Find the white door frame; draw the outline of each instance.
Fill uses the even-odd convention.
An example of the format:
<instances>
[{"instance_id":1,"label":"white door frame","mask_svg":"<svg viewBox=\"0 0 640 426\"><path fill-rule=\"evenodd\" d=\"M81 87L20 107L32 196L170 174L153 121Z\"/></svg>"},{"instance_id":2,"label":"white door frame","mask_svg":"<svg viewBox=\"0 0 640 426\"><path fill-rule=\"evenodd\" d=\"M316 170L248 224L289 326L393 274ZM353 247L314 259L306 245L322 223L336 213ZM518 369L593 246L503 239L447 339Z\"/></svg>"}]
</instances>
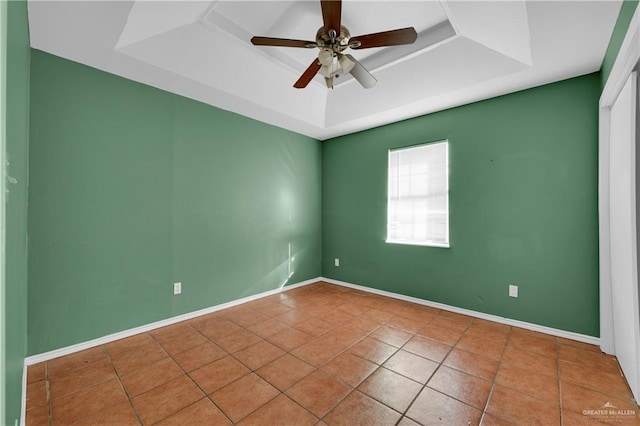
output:
<instances>
[{"instance_id":1,"label":"white door frame","mask_svg":"<svg viewBox=\"0 0 640 426\"><path fill-rule=\"evenodd\" d=\"M610 122L611 108L631 73L640 59L640 6L635 12L630 24L628 30L600 98L599 105L599 187L598 191L599 199L599 249L600 283L600 342L601 348L605 353L615 354L613 327L613 312L611 286L611 260L609 204L610 206L609 187L610 183L609 176ZM636 202L635 198L632 202Z\"/></svg>"},{"instance_id":2,"label":"white door frame","mask_svg":"<svg viewBox=\"0 0 640 426\"><path fill-rule=\"evenodd\" d=\"M609 191L609 161L611 108L631 73L640 59L640 6L635 12L621 47L600 98L599 105L599 232L600 300L600 344L603 351L611 354L615 353L615 349L613 337L613 319L611 289L611 270L610 227L609 206L610 202Z\"/></svg>"}]
</instances>

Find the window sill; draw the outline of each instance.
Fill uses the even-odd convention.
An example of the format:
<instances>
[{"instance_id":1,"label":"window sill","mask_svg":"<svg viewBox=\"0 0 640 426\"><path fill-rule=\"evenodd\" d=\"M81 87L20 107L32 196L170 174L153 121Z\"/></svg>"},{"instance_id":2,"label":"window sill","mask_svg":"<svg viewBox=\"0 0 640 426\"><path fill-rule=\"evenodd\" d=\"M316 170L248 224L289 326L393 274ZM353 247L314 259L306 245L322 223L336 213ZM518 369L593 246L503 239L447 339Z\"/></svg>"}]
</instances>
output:
<instances>
[{"instance_id":1,"label":"window sill","mask_svg":"<svg viewBox=\"0 0 640 426\"><path fill-rule=\"evenodd\" d=\"M448 243L443 243L421 242L416 242L396 240L386 240L385 242L389 244L411 245L418 246L432 247L441 248L450 248L450 244Z\"/></svg>"}]
</instances>

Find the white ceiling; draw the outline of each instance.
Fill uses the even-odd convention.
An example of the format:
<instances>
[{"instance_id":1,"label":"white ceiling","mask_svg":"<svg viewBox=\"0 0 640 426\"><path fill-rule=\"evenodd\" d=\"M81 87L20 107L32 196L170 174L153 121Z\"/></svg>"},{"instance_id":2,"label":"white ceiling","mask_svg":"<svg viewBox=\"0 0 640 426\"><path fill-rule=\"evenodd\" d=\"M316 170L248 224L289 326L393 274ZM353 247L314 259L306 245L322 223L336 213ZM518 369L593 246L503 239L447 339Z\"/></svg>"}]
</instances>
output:
<instances>
[{"instance_id":1,"label":"white ceiling","mask_svg":"<svg viewBox=\"0 0 640 426\"><path fill-rule=\"evenodd\" d=\"M32 47L130 79L197 100L321 140L599 70L621 5L621 1L375 1L343 0L342 24L349 28L352 36L411 26L420 34L414 45L350 51L379 81L373 89L363 89L353 78L341 76L334 90L329 90L319 76L304 90L293 88L293 84L318 54L316 49L252 46L249 40L254 35L311 40L322 23L320 1L85 1L29 0L29 21Z\"/></svg>"}]
</instances>

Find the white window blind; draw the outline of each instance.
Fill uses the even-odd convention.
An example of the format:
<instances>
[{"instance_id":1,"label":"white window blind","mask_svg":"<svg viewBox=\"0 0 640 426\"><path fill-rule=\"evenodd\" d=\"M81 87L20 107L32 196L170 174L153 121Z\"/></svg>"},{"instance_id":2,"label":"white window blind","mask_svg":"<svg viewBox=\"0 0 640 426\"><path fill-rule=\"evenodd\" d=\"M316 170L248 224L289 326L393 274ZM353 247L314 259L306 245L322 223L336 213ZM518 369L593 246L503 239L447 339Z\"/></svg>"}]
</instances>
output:
<instances>
[{"instance_id":1,"label":"white window blind","mask_svg":"<svg viewBox=\"0 0 640 426\"><path fill-rule=\"evenodd\" d=\"M394 243L445 247L449 247L448 182L448 142L444 141L407 148L389 151L388 186L387 243Z\"/></svg>"}]
</instances>

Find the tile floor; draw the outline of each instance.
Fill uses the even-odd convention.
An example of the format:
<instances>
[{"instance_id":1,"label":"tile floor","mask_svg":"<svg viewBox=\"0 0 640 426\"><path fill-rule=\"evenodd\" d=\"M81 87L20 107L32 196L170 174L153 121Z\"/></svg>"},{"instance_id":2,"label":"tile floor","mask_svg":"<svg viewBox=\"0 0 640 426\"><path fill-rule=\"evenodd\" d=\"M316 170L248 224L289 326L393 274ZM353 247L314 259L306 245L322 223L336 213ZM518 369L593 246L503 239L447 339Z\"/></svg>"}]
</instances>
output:
<instances>
[{"instance_id":1,"label":"tile floor","mask_svg":"<svg viewBox=\"0 0 640 426\"><path fill-rule=\"evenodd\" d=\"M505 424L580 425L598 422L639 425L638 410L615 358L603 354L594 346L324 283L317 283L29 367L26 425L148 425L158 423L164 425L426 425L501 425ZM598 410L608 403L623 411L599 416L586 410Z\"/></svg>"}]
</instances>

